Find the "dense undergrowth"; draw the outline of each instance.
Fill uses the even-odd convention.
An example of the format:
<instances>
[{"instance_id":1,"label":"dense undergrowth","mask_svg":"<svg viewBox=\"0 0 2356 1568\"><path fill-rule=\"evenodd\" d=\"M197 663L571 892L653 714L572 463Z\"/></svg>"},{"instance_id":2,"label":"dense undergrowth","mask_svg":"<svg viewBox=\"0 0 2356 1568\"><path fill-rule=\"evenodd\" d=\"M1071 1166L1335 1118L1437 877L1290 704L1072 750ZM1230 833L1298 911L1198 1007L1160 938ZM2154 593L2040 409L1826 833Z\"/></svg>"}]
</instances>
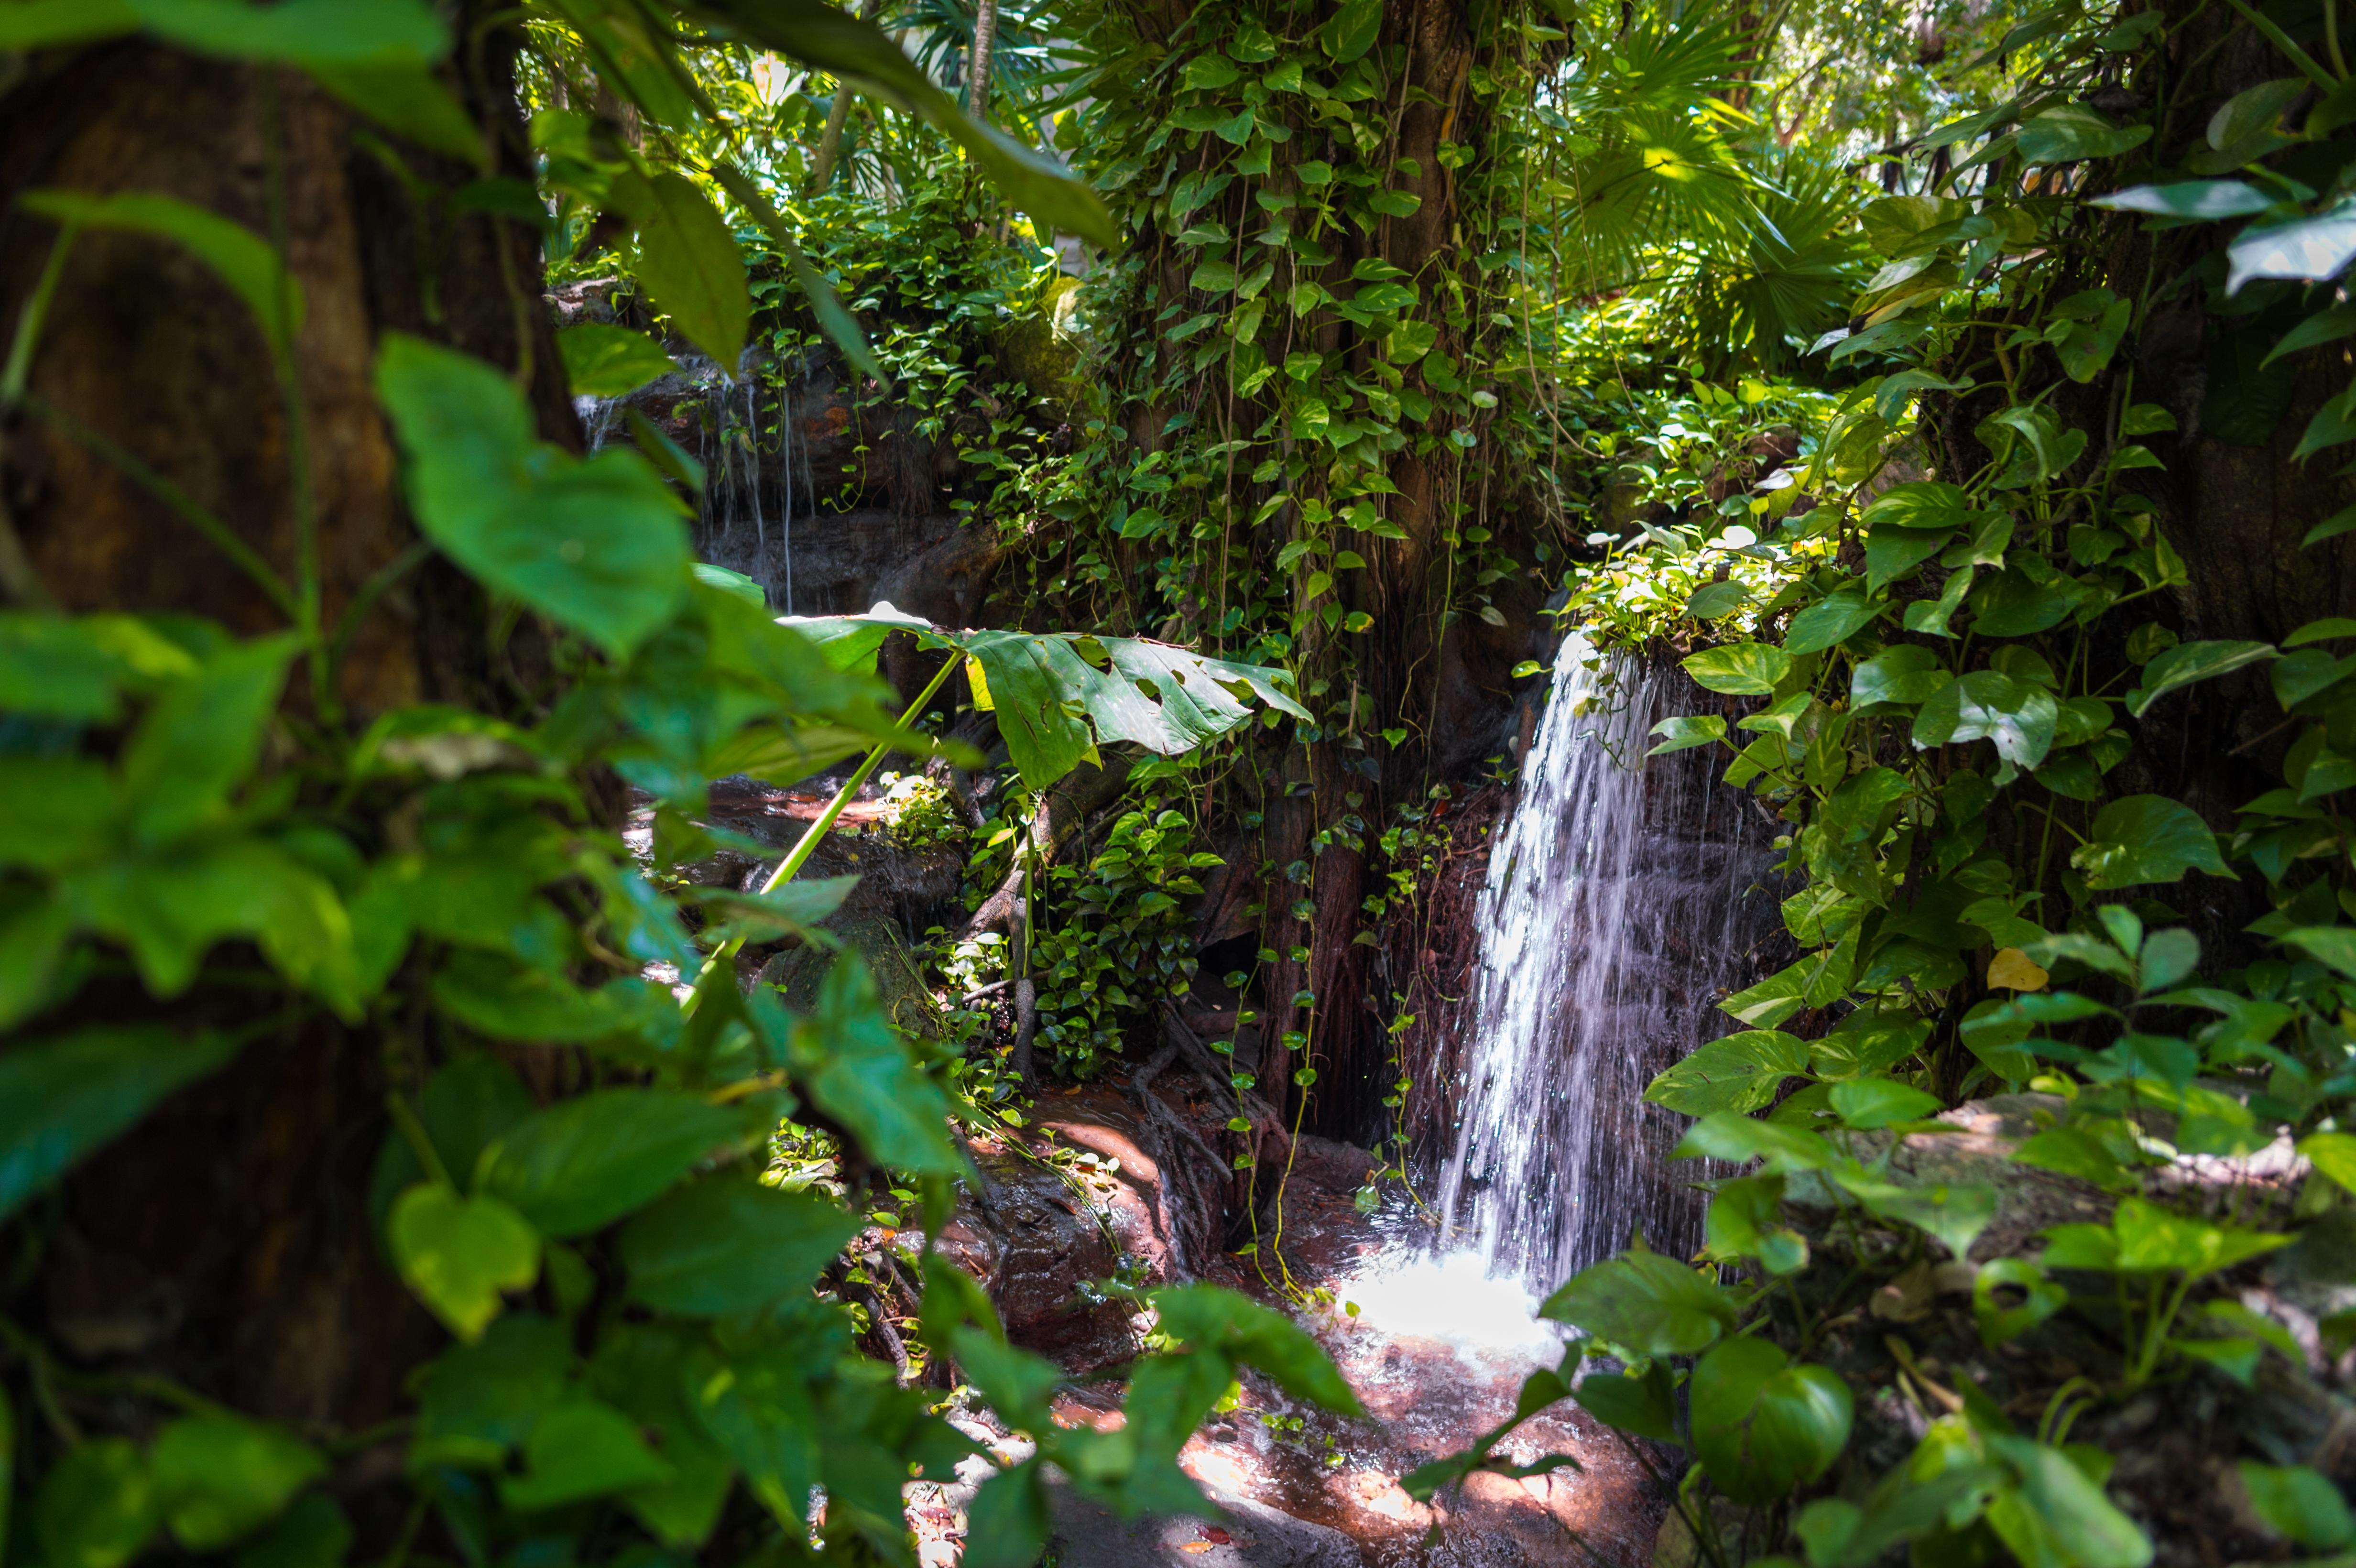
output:
<instances>
[{"instance_id":1,"label":"dense undergrowth","mask_svg":"<svg viewBox=\"0 0 2356 1568\"><path fill-rule=\"evenodd\" d=\"M1720 1005L1743 1028L1662 1074L1647 1097L1697 1119L1678 1153L1755 1171L1714 1181L1704 1257L1733 1272L1712 1277L1641 1248L1580 1275L1546 1306L1617 1362L1571 1392L1606 1424L1693 1454L1679 1506L1693 1550L1713 1563L1780 1548L1823 1568L1911 1551L1914 1561L2142 1564L2155 1543L2103 1494L2121 1449L2082 1439L2156 1382L2181 1400L2210 1378L2285 1399L2285 1381L2341 1360L2356 1330L2342 1293L2251 1296L2262 1259L2288 1248L2308 1280L2345 1280L2339 1238L2351 1188L2348 841L2334 805L2352 620L2327 615L2265 639L2199 635L2231 616L2181 594L2193 576L2160 526L2170 432L2190 414L2212 440L2266 445L2291 399L2286 361L2349 330L2321 279L2345 261L2337 248L2303 249L2340 199L2341 84L2275 21L2240 9L2293 76L2244 91L2188 128L2174 16L2051 14L2021 28L2012 99L1930 134L1918 192L1882 198L1861 214L1884 260L1830 355L1870 371L1810 420L1768 484L1668 515L1571 577L1570 608L1601 648L1695 647L1683 667L1725 708L1662 722L1655 753L1707 745L1786 823L1784 925L1804 955ZM2108 1217L2019 1237L1965 1274L1973 1327L1938 1364L1859 1347L1929 1310L1887 1310L1942 1253L1966 1260L2018 1186L1912 1176L1906 1154L1956 1131L1931 1118L1964 1100L2021 1093L2008 1158L2098 1191ZM2190 1521L2232 1465L2241 1501L2191 1528L2337 1550L2356 1535L2324 1445L2280 1432L2171 1481ZM2214 359L2197 410L2131 356L2174 299L2265 331L2247 364ZM1914 1413L1912 1451L1864 1468L1862 1369L1878 1360ZM1729 448L1687 421L1719 400L1701 386L1675 412L1690 480ZM2309 419L2293 458L2340 452L2352 432L2335 396ZM2204 682L2238 680L2234 706L2163 729ZM2220 801L2219 764L2244 755L2273 784ZM2297 542L2313 551L2349 526L2339 512ZM2164 751L2179 738L2208 755L2190 769ZM2064 1338L2075 1358L2022 1376ZM2222 246L2208 223L2255 219ZM1525 1406L1563 1391L1542 1373Z\"/></svg>"}]
</instances>

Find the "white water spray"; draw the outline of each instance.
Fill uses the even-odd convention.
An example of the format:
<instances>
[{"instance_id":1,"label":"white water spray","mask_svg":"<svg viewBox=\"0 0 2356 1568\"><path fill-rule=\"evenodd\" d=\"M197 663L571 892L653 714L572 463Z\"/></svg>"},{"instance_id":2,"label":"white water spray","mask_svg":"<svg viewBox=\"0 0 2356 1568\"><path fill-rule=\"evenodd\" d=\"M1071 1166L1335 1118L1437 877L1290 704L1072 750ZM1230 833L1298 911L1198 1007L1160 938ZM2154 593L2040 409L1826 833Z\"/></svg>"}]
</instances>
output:
<instances>
[{"instance_id":1,"label":"white water spray","mask_svg":"<svg viewBox=\"0 0 2356 1568\"><path fill-rule=\"evenodd\" d=\"M1773 860L1766 825L1739 792L1715 783L1724 754L1699 751L1644 762L1654 722L1709 701L1671 665L1597 652L1575 635L1559 652L1544 720L1526 758L1512 817L1494 847L1479 909L1481 945L1455 1138L1439 1189L1448 1234L1477 1253L1488 1271L1542 1293L1642 1233L1656 1250L1687 1252L1698 1240L1699 1197L1686 1186L1698 1172L1669 1159L1685 1120L1642 1100L1651 1077L1699 1044L1740 1027L1714 1010L1726 987L1749 983L1749 949L1776 927L1776 896L1760 882Z\"/></svg>"}]
</instances>

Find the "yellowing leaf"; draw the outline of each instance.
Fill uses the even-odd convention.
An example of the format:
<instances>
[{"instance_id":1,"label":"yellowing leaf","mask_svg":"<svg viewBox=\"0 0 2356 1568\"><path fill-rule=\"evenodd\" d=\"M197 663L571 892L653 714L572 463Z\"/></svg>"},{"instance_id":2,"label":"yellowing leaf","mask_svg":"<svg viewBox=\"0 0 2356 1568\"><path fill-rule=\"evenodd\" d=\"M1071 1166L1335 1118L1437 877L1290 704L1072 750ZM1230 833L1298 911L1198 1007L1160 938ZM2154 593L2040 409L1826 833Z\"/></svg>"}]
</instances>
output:
<instances>
[{"instance_id":1,"label":"yellowing leaf","mask_svg":"<svg viewBox=\"0 0 2356 1568\"><path fill-rule=\"evenodd\" d=\"M540 1243L537 1233L510 1205L492 1197L467 1199L440 1183L420 1183L404 1193L392 1209L388 1229L393 1258L404 1281L462 1340L475 1341L501 1309L501 1292L530 1286L539 1275Z\"/></svg>"},{"instance_id":2,"label":"yellowing leaf","mask_svg":"<svg viewBox=\"0 0 2356 1568\"><path fill-rule=\"evenodd\" d=\"M2005 947L1994 955L1987 971L1987 982L1990 987L2031 992L2041 990L2051 979L2048 971L2038 965L2019 948Z\"/></svg>"}]
</instances>

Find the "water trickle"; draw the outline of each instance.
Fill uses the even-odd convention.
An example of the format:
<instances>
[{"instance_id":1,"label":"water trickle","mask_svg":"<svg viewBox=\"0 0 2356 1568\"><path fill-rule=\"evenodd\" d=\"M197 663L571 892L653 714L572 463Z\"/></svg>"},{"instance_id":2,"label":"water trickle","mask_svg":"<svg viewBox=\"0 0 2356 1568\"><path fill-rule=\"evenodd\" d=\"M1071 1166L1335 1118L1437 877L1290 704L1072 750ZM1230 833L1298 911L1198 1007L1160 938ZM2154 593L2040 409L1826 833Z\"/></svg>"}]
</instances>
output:
<instances>
[{"instance_id":1,"label":"water trickle","mask_svg":"<svg viewBox=\"0 0 2356 1568\"><path fill-rule=\"evenodd\" d=\"M1650 1079L1696 1045L1738 1027L1713 1010L1719 995L1752 978L1751 948L1776 930L1777 898L1762 881L1774 859L1768 827L1741 794L1715 782L1721 763L1708 751L1644 761L1655 722L1708 701L1672 665L1597 651L1574 635L1560 651L1543 721L1522 766L1518 800L1492 855L1479 909L1481 949L1455 1138L1439 1189L1447 1237L1477 1252L1491 1275L1517 1278L1540 1294L1643 1234L1656 1250L1684 1254L1698 1242L1698 1197L1685 1185L1697 1173L1669 1159L1684 1120L1642 1100Z\"/></svg>"}]
</instances>

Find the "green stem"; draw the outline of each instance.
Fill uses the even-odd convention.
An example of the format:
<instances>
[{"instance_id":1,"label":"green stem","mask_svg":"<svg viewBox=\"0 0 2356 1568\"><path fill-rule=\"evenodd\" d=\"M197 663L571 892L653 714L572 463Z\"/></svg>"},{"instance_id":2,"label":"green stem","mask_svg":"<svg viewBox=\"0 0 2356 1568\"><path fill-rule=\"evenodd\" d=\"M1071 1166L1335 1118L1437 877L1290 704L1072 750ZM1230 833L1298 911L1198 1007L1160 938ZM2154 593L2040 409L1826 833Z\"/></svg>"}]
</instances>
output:
<instances>
[{"instance_id":1,"label":"green stem","mask_svg":"<svg viewBox=\"0 0 2356 1568\"><path fill-rule=\"evenodd\" d=\"M23 310L4 370L0 370L0 407L13 408L23 397L35 348L71 248L79 233L79 225L67 223L54 244L35 289Z\"/></svg>"},{"instance_id":2,"label":"green stem","mask_svg":"<svg viewBox=\"0 0 2356 1568\"><path fill-rule=\"evenodd\" d=\"M450 1174L428 1132L404 1096L395 1093L387 1096L388 1110L396 1126L409 1144L422 1168L428 1178L442 1187L455 1189Z\"/></svg>"},{"instance_id":3,"label":"green stem","mask_svg":"<svg viewBox=\"0 0 2356 1568\"><path fill-rule=\"evenodd\" d=\"M2339 85L2339 81L2297 46L2280 27L2256 10L2244 0L2230 0L2231 4L2255 27L2263 34L2304 74L2328 95Z\"/></svg>"},{"instance_id":4,"label":"green stem","mask_svg":"<svg viewBox=\"0 0 2356 1568\"><path fill-rule=\"evenodd\" d=\"M894 742L888 740L876 745L759 890L764 897L791 880L805 864ZM741 935L728 941L708 956L698 975L696 984L683 1006L691 1014L709 978L735 955L745 941ZM933 697L961 660L953 648L944 664L902 717L898 727L904 731L919 718Z\"/></svg>"}]
</instances>

